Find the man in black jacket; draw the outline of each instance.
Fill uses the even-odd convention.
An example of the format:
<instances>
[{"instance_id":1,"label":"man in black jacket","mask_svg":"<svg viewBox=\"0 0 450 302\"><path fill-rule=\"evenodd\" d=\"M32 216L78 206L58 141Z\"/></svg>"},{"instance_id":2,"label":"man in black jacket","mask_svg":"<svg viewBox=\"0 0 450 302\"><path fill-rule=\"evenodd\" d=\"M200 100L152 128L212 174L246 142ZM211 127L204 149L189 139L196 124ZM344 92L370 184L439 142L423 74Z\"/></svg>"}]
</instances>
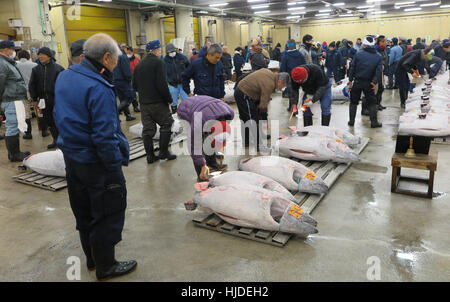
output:
<instances>
[{"instance_id":1,"label":"man in black jacket","mask_svg":"<svg viewBox=\"0 0 450 302\"><path fill-rule=\"evenodd\" d=\"M382 72L378 81L378 89L376 93L377 103L377 109L379 110L383 110L387 108L381 105L382 99L382 95L384 91L384 75L385 73L388 69L388 57L386 53L386 39L384 35L379 35L376 39L376 43L375 48L378 53L382 58Z\"/></svg>"},{"instance_id":2,"label":"man in black jacket","mask_svg":"<svg viewBox=\"0 0 450 302\"><path fill-rule=\"evenodd\" d=\"M350 66L348 87L349 86L351 90L351 99L349 109L349 120L348 125L353 127L355 122L357 107L363 91L366 99L369 110L371 123L371 128L375 128L382 127L382 124L377 121L377 100L375 94L382 72L382 58L374 48L375 44L375 39L371 36L365 36L363 43L363 49L356 54Z\"/></svg>"},{"instance_id":3,"label":"man in black jacket","mask_svg":"<svg viewBox=\"0 0 450 302\"><path fill-rule=\"evenodd\" d=\"M425 49L425 45L421 42L421 38L419 37L417 38L416 39L416 43L413 47L413 50L421 49Z\"/></svg>"},{"instance_id":4,"label":"man in black jacket","mask_svg":"<svg viewBox=\"0 0 450 302\"><path fill-rule=\"evenodd\" d=\"M313 115L309 107L312 104L320 100L322 114L321 118L322 118L321 122L322 126L329 126L331 115L331 105L332 101L331 88L331 80L327 77L325 73L318 65L312 64L307 64L293 69L291 73L292 83L290 97L290 106L297 104L299 99L299 88L301 87L304 92L302 99L302 104L306 105L307 107L303 114L304 127L313 125ZM313 96L307 100L307 95L311 95Z\"/></svg>"},{"instance_id":5,"label":"man in black jacket","mask_svg":"<svg viewBox=\"0 0 450 302\"><path fill-rule=\"evenodd\" d=\"M222 62L225 75L225 80L231 80L232 76L231 69L232 71L233 66L232 62L232 58L230 54L229 55L227 46L224 45L222 48L223 52L221 59Z\"/></svg>"},{"instance_id":6,"label":"man in black jacket","mask_svg":"<svg viewBox=\"0 0 450 302\"><path fill-rule=\"evenodd\" d=\"M29 91L31 99L35 102L35 107L45 104L45 108L42 109L43 113L43 118L40 127L43 132L49 127L53 140L52 144L47 146L48 149L56 148L56 142L58 135L58 131L55 125L53 115L55 86L56 80L60 72L61 72L65 69L55 62L50 48L46 47L41 47L38 52L38 59L39 57L38 65L33 68L29 83Z\"/></svg>"},{"instance_id":7,"label":"man in black jacket","mask_svg":"<svg viewBox=\"0 0 450 302\"><path fill-rule=\"evenodd\" d=\"M168 87L172 97L172 102L171 106L172 114L176 113L178 104L178 96L182 101L189 96L184 92L182 84L182 74L186 68L188 68L190 64L187 57L181 53L177 53L175 47L172 43L168 43L166 47L166 52L167 54L164 58L166 69L167 80L169 85Z\"/></svg>"},{"instance_id":8,"label":"man in black jacket","mask_svg":"<svg viewBox=\"0 0 450 302\"><path fill-rule=\"evenodd\" d=\"M146 47L148 54L134 70L133 83L133 88L138 91L141 110L141 116L143 127L142 135L147 156L147 162L150 164L158 160L173 160L177 157L170 153L168 149L171 136L171 128L174 121L170 112L169 106L172 102L172 98L167 83L166 69L164 61L160 59L161 55L161 44L159 40L155 40L148 43ZM153 139L157 129L156 124L160 125L160 149L159 156L155 156L154 151Z\"/></svg>"}]
</instances>

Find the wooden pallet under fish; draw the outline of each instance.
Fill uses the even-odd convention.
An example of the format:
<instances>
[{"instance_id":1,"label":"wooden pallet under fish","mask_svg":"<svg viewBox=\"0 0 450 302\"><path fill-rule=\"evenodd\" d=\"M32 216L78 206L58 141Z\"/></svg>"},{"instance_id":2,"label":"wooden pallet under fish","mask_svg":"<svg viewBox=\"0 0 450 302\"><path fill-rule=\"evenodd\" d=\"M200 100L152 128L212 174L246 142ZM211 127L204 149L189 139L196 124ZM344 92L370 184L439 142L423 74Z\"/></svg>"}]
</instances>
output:
<instances>
[{"instance_id":1,"label":"wooden pallet under fish","mask_svg":"<svg viewBox=\"0 0 450 302\"><path fill-rule=\"evenodd\" d=\"M47 190L56 191L66 188L67 186L66 177L57 177L44 175L33 171L29 172L31 171L14 176L13 175L13 180L17 181L17 182ZM143 144L143 140L140 138L134 138L129 140L130 152L130 161L137 159L146 155L146 153ZM178 143L187 139L187 135L179 135L173 139L170 143L171 145ZM155 150L159 149L159 141L155 141Z\"/></svg>"},{"instance_id":2,"label":"wooden pallet under fish","mask_svg":"<svg viewBox=\"0 0 450 302\"><path fill-rule=\"evenodd\" d=\"M200 213L193 220L194 225L200 227L239 237L280 247L285 246L293 234L286 233L275 231L269 231L257 229L239 227L229 224L213 213ZM350 167L351 163L343 164L336 163L329 161L324 162L304 161L293 159L308 167L324 180L330 189L338 178ZM306 212L310 214L326 194L310 194L297 192L294 196L298 203ZM361 144L356 147L355 151L359 154L363 151L368 144L370 140L369 138L362 138Z\"/></svg>"}]
</instances>

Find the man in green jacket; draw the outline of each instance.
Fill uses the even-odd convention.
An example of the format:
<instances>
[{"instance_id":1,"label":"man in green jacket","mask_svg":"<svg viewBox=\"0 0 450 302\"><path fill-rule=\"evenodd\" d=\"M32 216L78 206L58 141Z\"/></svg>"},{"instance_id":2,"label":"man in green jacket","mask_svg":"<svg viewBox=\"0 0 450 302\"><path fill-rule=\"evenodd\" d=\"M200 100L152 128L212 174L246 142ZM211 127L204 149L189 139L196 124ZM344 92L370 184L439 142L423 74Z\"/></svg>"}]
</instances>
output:
<instances>
[{"instance_id":1,"label":"man in green jacket","mask_svg":"<svg viewBox=\"0 0 450 302\"><path fill-rule=\"evenodd\" d=\"M15 45L13 41L4 40L0 42L0 96L1 108L4 110L6 118L6 125L5 140L8 153L8 159L12 162L20 162L31 153L28 152L20 152L18 122L16 114L15 101L22 101L27 99L27 88L24 80L14 61L16 55L15 50Z\"/></svg>"}]
</instances>

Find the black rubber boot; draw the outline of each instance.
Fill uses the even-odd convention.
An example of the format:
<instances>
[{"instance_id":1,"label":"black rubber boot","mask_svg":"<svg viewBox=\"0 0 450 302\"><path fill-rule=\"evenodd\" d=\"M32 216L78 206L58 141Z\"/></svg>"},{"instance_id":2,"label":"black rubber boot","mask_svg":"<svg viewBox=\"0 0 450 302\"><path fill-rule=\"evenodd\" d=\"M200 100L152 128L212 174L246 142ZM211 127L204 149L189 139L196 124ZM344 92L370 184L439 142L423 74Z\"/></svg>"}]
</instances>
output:
<instances>
[{"instance_id":1,"label":"black rubber boot","mask_svg":"<svg viewBox=\"0 0 450 302\"><path fill-rule=\"evenodd\" d=\"M370 116L370 114L369 107L365 98L362 100L362 104L361 115L366 116Z\"/></svg>"},{"instance_id":2,"label":"black rubber boot","mask_svg":"<svg viewBox=\"0 0 450 302\"><path fill-rule=\"evenodd\" d=\"M155 155L154 151L154 147L153 138L152 138L148 136L144 136L143 139L144 143L144 147L146 151L147 157L147 163L150 164L151 164L159 160L159 157Z\"/></svg>"},{"instance_id":3,"label":"black rubber boot","mask_svg":"<svg viewBox=\"0 0 450 302\"><path fill-rule=\"evenodd\" d=\"M205 155L205 159L208 167L210 168L210 172L220 171L224 171L229 167L225 164L222 164L222 166L219 165L217 161L217 157L215 153L214 155L209 156Z\"/></svg>"},{"instance_id":4,"label":"black rubber boot","mask_svg":"<svg viewBox=\"0 0 450 302\"><path fill-rule=\"evenodd\" d=\"M159 159L162 160L173 160L177 158L177 156L170 153L168 149L171 137L171 132L161 132L160 130L160 144Z\"/></svg>"},{"instance_id":5,"label":"black rubber boot","mask_svg":"<svg viewBox=\"0 0 450 302\"><path fill-rule=\"evenodd\" d=\"M324 126L329 126L331 117L331 115L323 115L322 113L321 121L321 125Z\"/></svg>"},{"instance_id":6,"label":"black rubber boot","mask_svg":"<svg viewBox=\"0 0 450 302\"><path fill-rule=\"evenodd\" d=\"M377 108L377 104L370 104L369 108L370 112L371 128L377 128L382 127L382 124L378 122L377 117L378 110Z\"/></svg>"},{"instance_id":7,"label":"black rubber boot","mask_svg":"<svg viewBox=\"0 0 450 302\"><path fill-rule=\"evenodd\" d=\"M87 232L81 232L80 230L79 234L82 248L85 254L87 261L87 266L88 270L92 271L95 270L96 266L92 256L92 253L89 238L89 233Z\"/></svg>"},{"instance_id":8,"label":"black rubber boot","mask_svg":"<svg viewBox=\"0 0 450 302\"><path fill-rule=\"evenodd\" d=\"M57 147L56 142L59 134L56 128L53 126L54 127L50 127L50 131L53 139L53 142L47 146L47 149L52 149Z\"/></svg>"},{"instance_id":9,"label":"black rubber boot","mask_svg":"<svg viewBox=\"0 0 450 302\"><path fill-rule=\"evenodd\" d=\"M348 125L352 127L354 126L356 114L357 112L357 104L354 104L350 103L349 108L349 120Z\"/></svg>"},{"instance_id":10,"label":"black rubber boot","mask_svg":"<svg viewBox=\"0 0 450 302\"><path fill-rule=\"evenodd\" d=\"M132 103L134 112L137 113L141 112L138 106L138 101L135 99L133 99Z\"/></svg>"},{"instance_id":11,"label":"black rubber boot","mask_svg":"<svg viewBox=\"0 0 450 302\"><path fill-rule=\"evenodd\" d=\"M126 117L126 121L131 121L136 120L136 117L131 115L128 105L127 105L124 110L124 113Z\"/></svg>"},{"instance_id":12,"label":"black rubber boot","mask_svg":"<svg viewBox=\"0 0 450 302\"><path fill-rule=\"evenodd\" d=\"M306 116L304 115L303 117L304 127L311 126L313 125L313 117L311 116Z\"/></svg>"},{"instance_id":13,"label":"black rubber boot","mask_svg":"<svg viewBox=\"0 0 450 302\"><path fill-rule=\"evenodd\" d=\"M32 132L31 119L27 119L25 120L27 125L27 130L24 135L23 138L24 139L32 139Z\"/></svg>"},{"instance_id":14,"label":"black rubber boot","mask_svg":"<svg viewBox=\"0 0 450 302\"><path fill-rule=\"evenodd\" d=\"M30 155L30 152L26 151L21 153L20 148L19 136L18 134L14 136L7 136L5 137L5 141L8 152L8 159L12 162L19 162L23 161L26 157Z\"/></svg>"},{"instance_id":15,"label":"black rubber boot","mask_svg":"<svg viewBox=\"0 0 450 302\"><path fill-rule=\"evenodd\" d=\"M177 111L177 106L171 106L171 110L172 114L175 114Z\"/></svg>"},{"instance_id":16,"label":"black rubber boot","mask_svg":"<svg viewBox=\"0 0 450 302\"><path fill-rule=\"evenodd\" d=\"M127 274L133 271L137 267L137 263L135 260L120 262L115 260L115 247L113 246L109 248L93 248L91 249L94 262L96 265L96 276L99 281L105 281L112 278L122 276Z\"/></svg>"},{"instance_id":17,"label":"black rubber boot","mask_svg":"<svg viewBox=\"0 0 450 302\"><path fill-rule=\"evenodd\" d=\"M42 132L42 137L47 137L49 134L47 130L48 127L47 126L43 117L39 117L38 120L39 128Z\"/></svg>"}]
</instances>

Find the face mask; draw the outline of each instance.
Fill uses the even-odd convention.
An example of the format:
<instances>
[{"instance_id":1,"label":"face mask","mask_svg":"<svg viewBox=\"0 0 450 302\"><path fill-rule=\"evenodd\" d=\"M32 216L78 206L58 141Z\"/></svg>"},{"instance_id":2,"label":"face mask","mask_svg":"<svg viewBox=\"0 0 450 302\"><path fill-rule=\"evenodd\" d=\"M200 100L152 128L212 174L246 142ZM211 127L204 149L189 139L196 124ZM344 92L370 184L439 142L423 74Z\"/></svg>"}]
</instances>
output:
<instances>
[{"instance_id":1,"label":"face mask","mask_svg":"<svg viewBox=\"0 0 450 302\"><path fill-rule=\"evenodd\" d=\"M10 55L10 58L14 60L16 56L16 51L14 51L13 54Z\"/></svg>"},{"instance_id":2,"label":"face mask","mask_svg":"<svg viewBox=\"0 0 450 302\"><path fill-rule=\"evenodd\" d=\"M176 56L176 52L172 52L170 53L169 54L170 57L175 57Z\"/></svg>"},{"instance_id":3,"label":"face mask","mask_svg":"<svg viewBox=\"0 0 450 302\"><path fill-rule=\"evenodd\" d=\"M128 59L129 58L132 58L133 55L131 54L127 54Z\"/></svg>"}]
</instances>

